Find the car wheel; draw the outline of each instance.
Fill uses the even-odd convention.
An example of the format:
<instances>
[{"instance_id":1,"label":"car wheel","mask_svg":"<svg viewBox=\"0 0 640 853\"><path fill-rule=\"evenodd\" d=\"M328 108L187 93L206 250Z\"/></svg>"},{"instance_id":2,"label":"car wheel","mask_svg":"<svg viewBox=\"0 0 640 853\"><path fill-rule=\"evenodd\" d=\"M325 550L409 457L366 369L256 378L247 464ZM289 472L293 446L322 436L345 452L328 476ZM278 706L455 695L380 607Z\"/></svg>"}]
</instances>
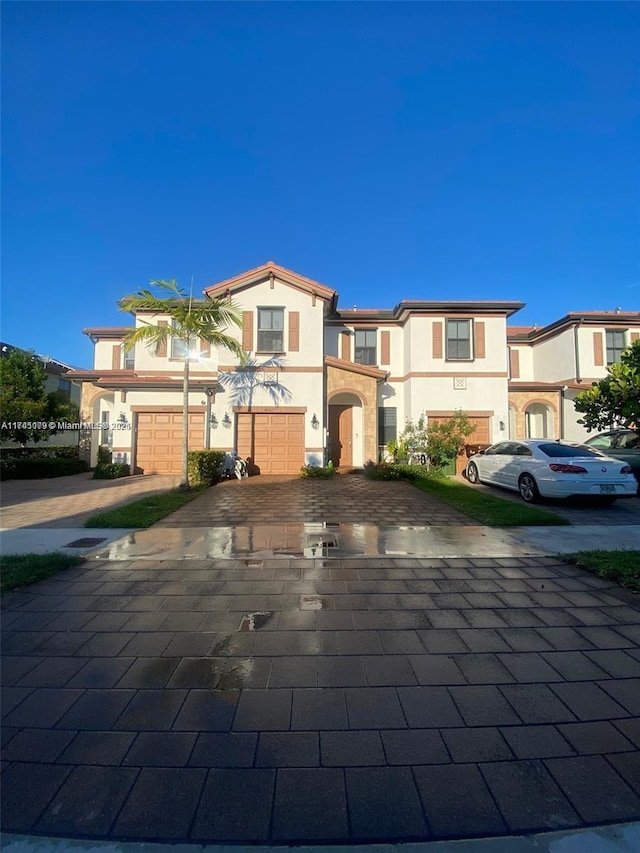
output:
<instances>
[{"instance_id":1,"label":"car wheel","mask_svg":"<svg viewBox=\"0 0 640 853\"><path fill-rule=\"evenodd\" d=\"M520 495L525 502L530 503L535 502L539 497L539 491L535 480L533 476L527 473L525 473L520 476L518 483Z\"/></svg>"},{"instance_id":2,"label":"car wheel","mask_svg":"<svg viewBox=\"0 0 640 853\"><path fill-rule=\"evenodd\" d=\"M476 464L472 462L468 464L466 472L468 481L472 484L477 484L479 481L478 470Z\"/></svg>"}]
</instances>

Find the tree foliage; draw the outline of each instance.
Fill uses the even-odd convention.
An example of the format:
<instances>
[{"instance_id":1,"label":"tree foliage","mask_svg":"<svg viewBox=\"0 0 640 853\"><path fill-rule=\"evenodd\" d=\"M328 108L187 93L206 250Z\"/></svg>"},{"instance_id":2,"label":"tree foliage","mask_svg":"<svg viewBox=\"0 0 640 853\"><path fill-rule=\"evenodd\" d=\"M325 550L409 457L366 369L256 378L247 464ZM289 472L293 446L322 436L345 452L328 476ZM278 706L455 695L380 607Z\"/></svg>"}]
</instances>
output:
<instances>
[{"instance_id":1,"label":"tree foliage","mask_svg":"<svg viewBox=\"0 0 640 853\"><path fill-rule=\"evenodd\" d=\"M57 428L16 427L12 424L45 423L62 421L77 422L79 417L79 410L77 405L65 392L57 391L46 393L45 386L47 377L42 362L33 352L16 349L0 359L0 409L2 420L0 431L0 438L5 441L11 441L24 446L28 441L39 442L44 441L57 432Z\"/></svg>"},{"instance_id":2,"label":"tree foliage","mask_svg":"<svg viewBox=\"0 0 640 853\"><path fill-rule=\"evenodd\" d=\"M637 340L623 351L620 362L616 362L607 368L608 375L600 381L593 383L592 387L578 394L575 401L575 410L584 416L577 421L586 427L588 431L606 429L617 425L636 431L640 436L640 340Z\"/></svg>"},{"instance_id":3,"label":"tree foliage","mask_svg":"<svg viewBox=\"0 0 640 853\"><path fill-rule=\"evenodd\" d=\"M475 428L465 413L459 410L452 416L440 421L427 422L423 415L417 421L407 420L404 430L400 437L398 445L407 455L416 454L423 454L427 457L432 468L443 468L448 461L458 456L464 448L466 439L474 432Z\"/></svg>"},{"instance_id":4,"label":"tree foliage","mask_svg":"<svg viewBox=\"0 0 640 853\"><path fill-rule=\"evenodd\" d=\"M188 420L189 364L197 357L193 350L199 340L207 342L210 346L228 350L244 363L246 355L240 343L225 331L232 326L241 326L241 318L238 306L228 299L193 300L178 284L175 279L163 280L152 280L151 286L161 292L161 297L147 289L123 298L119 304L122 311L136 314L141 311L143 324L124 335L123 344L126 351L130 350L138 343L145 343L156 352L161 343L166 341L170 349L173 338L184 344L183 389L183 433L181 489L189 489L188 454ZM170 318L169 325L159 325L152 320L159 315ZM145 316L150 316L151 322L146 321Z\"/></svg>"}]
</instances>

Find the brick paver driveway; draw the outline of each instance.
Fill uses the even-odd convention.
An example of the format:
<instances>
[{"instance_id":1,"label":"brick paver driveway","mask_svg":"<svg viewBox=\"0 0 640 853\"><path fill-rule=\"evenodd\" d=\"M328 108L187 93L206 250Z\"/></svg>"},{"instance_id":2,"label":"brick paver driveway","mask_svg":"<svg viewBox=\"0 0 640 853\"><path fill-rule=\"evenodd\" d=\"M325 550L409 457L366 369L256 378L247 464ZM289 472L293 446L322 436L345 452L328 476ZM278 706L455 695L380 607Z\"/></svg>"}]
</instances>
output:
<instances>
[{"instance_id":1,"label":"brick paver driveway","mask_svg":"<svg viewBox=\"0 0 640 853\"><path fill-rule=\"evenodd\" d=\"M177 483L179 478L173 475L136 476L114 480L93 480L91 473L49 479L8 481L2 484L2 501L1 528L43 527L48 528L68 528L81 527L89 516L112 508L119 504L173 488Z\"/></svg>"},{"instance_id":2,"label":"brick paver driveway","mask_svg":"<svg viewBox=\"0 0 640 853\"><path fill-rule=\"evenodd\" d=\"M277 560L87 563L4 600L2 830L97 838L247 842L390 841L516 833L640 819L640 626L638 609L610 592L606 583L551 558L387 560Z\"/></svg>"},{"instance_id":3,"label":"brick paver driveway","mask_svg":"<svg viewBox=\"0 0 640 853\"><path fill-rule=\"evenodd\" d=\"M221 482L187 505L162 521L156 526L179 527L301 522L365 523L377 525L476 525L474 520L424 493L407 482L369 481L363 474L355 472L326 479L303 479L293 476L259 476L241 480L230 480Z\"/></svg>"}]
</instances>

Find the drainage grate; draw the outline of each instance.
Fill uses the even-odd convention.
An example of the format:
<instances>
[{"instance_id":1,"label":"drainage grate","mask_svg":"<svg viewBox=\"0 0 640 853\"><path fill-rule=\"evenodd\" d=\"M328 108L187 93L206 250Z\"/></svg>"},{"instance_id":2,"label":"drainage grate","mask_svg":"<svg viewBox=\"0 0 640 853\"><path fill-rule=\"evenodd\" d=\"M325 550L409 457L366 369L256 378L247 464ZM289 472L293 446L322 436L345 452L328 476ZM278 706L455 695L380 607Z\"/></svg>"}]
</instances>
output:
<instances>
[{"instance_id":1,"label":"drainage grate","mask_svg":"<svg viewBox=\"0 0 640 853\"><path fill-rule=\"evenodd\" d=\"M84 548L93 547L105 541L106 541L107 537L87 537L83 538L77 539L66 545L63 547L74 548Z\"/></svg>"},{"instance_id":2,"label":"drainage grate","mask_svg":"<svg viewBox=\"0 0 640 853\"><path fill-rule=\"evenodd\" d=\"M330 533L316 533L308 535L307 540L307 546L313 548L324 548L337 547L337 539L335 535Z\"/></svg>"}]
</instances>

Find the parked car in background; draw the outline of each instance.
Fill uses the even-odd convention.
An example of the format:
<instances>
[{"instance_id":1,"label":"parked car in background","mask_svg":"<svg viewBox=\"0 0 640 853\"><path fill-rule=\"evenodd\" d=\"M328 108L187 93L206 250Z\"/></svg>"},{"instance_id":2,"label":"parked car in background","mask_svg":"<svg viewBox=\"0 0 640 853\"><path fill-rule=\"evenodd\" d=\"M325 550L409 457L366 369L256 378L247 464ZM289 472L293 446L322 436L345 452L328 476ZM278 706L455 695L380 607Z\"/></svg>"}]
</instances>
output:
<instances>
[{"instance_id":1,"label":"parked car in background","mask_svg":"<svg viewBox=\"0 0 640 853\"><path fill-rule=\"evenodd\" d=\"M637 492L640 496L640 436L635 432L628 429L619 428L610 430L587 439L583 444L606 455L624 462L630 466L638 484Z\"/></svg>"},{"instance_id":2,"label":"parked car in background","mask_svg":"<svg viewBox=\"0 0 640 853\"><path fill-rule=\"evenodd\" d=\"M610 503L620 497L631 497L636 494L637 484L629 465L585 446L545 439L535 440L500 441L470 458L466 468L467 479L472 484L480 482L498 486L519 492L525 502L533 502L540 497L557 498L584 496L596 498L603 502Z\"/></svg>"}]
</instances>

